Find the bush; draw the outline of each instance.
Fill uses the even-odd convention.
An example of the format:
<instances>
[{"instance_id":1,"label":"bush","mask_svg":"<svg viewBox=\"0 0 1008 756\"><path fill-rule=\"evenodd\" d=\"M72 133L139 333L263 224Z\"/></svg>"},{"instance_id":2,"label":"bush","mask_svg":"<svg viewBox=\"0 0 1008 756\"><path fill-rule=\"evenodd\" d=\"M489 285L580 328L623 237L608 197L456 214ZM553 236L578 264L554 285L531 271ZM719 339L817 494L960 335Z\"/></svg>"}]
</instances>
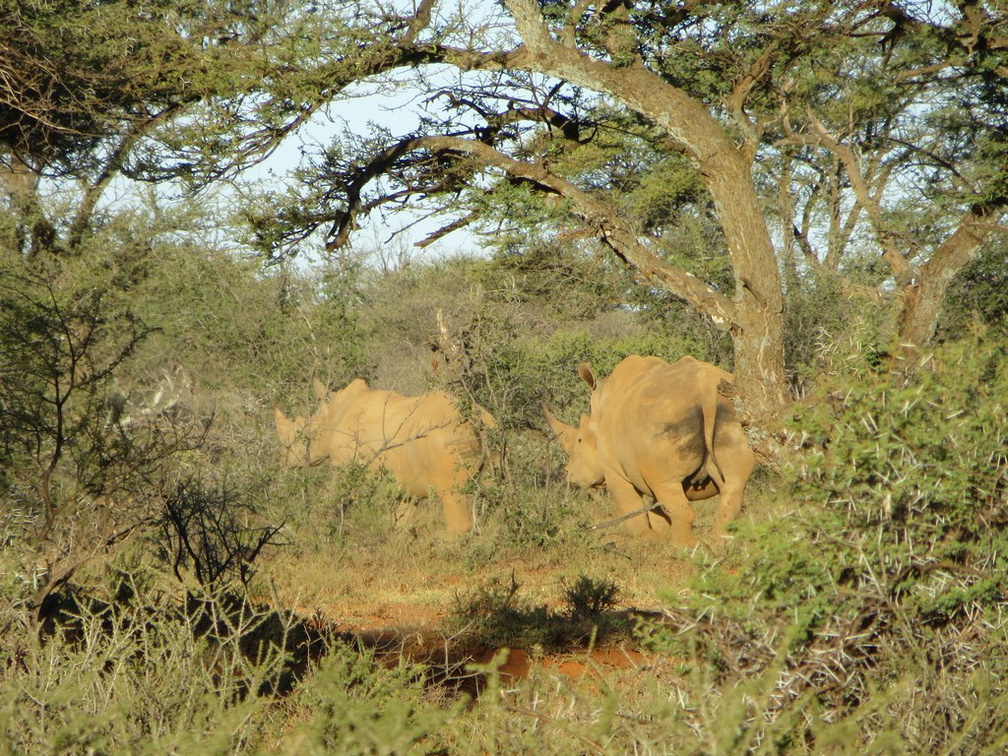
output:
<instances>
[{"instance_id":1,"label":"bush","mask_svg":"<svg viewBox=\"0 0 1008 756\"><path fill-rule=\"evenodd\" d=\"M255 562L266 547L280 545L277 536L283 526L262 524L255 507L224 484L209 484L198 481L180 481L164 497L164 505L154 540L177 578L183 582L183 571L190 571L200 586L213 586L227 584L237 580L246 587L256 571Z\"/></svg>"},{"instance_id":2,"label":"bush","mask_svg":"<svg viewBox=\"0 0 1008 756\"><path fill-rule=\"evenodd\" d=\"M605 643L629 637L633 621L614 611L619 588L608 580L596 580L581 574L572 584L565 583L563 588L565 608L558 612L543 604L533 603L521 595L521 586L512 574L508 580L494 579L467 595L459 597L453 613L453 622L472 644L487 648L517 648L553 652L581 648L586 644Z\"/></svg>"},{"instance_id":3,"label":"bush","mask_svg":"<svg viewBox=\"0 0 1008 756\"><path fill-rule=\"evenodd\" d=\"M440 730L448 720L458 714L465 702L461 700L451 707L441 708L423 699L423 669L401 659L397 665L387 669L376 663L373 654L337 643L322 660L312 676L290 702L290 707L307 713L307 719L284 736L285 753L310 754L396 754L408 752L410 748Z\"/></svg>"},{"instance_id":4,"label":"bush","mask_svg":"<svg viewBox=\"0 0 1008 756\"><path fill-rule=\"evenodd\" d=\"M157 574L110 573L112 600L104 603L71 591L63 594L64 613L60 623L38 634L23 617L5 613L0 621L0 752L25 753L401 753L455 716L463 702L444 708L424 699L424 670L403 660L388 668L374 654L279 612L260 610L233 595L216 592L191 596L182 609L170 596L155 589Z\"/></svg>"},{"instance_id":5,"label":"bush","mask_svg":"<svg viewBox=\"0 0 1008 756\"><path fill-rule=\"evenodd\" d=\"M145 527L157 515L161 485L173 459L202 445L204 427L185 418L158 415L130 416L114 389L115 379L151 332L108 286L100 286L79 259L65 266L58 260L36 259L34 267L0 272L0 395L3 405L0 417L0 494L4 498L0 522L7 534L3 546L16 545L21 555L32 564L33 574L26 577L27 601L38 613L47 597L90 560L115 552L131 535Z\"/></svg>"},{"instance_id":6,"label":"bush","mask_svg":"<svg viewBox=\"0 0 1008 756\"><path fill-rule=\"evenodd\" d=\"M195 632L194 626L168 602L159 600L137 583L132 583L133 602L100 605L84 600L72 602L72 614L64 615L62 627L54 635L33 633L23 621L6 627L0 647L4 664L0 665L0 711L5 712L0 732L0 750L7 752L78 753L113 752L183 752L230 753L260 743L270 712L269 699L244 693L278 674L283 659L277 648L255 661L238 654L237 636L212 640Z\"/></svg>"},{"instance_id":7,"label":"bush","mask_svg":"<svg viewBox=\"0 0 1008 756\"><path fill-rule=\"evenodd\" d=\"M793 424L805 448L792 474L795 504L787 515L769 522L737 526L742 542L750 542L748 555L740 564L713 564L700 578L695 606L680 613L672 626L693 628L683 636L659 630L651 639L663 648L684 651L692 642L725 678L764 673L780 661L773 696L764 715L769 722L800 703L818 706L824 723L843 723L864 745L899 732L899 747L914 752L984 752L1003 743L1008 711L1008 658L1000 651L1006 639L1003 553L1008 546L1008 458L1004 434L1008 401L1008 348L993 332L943 347L910 385L877 372L871 361L852 359L824 379L819 393L796 411ZM800 721L792 735L797 743L816 734Z\"/></svg>"}]
</instances>

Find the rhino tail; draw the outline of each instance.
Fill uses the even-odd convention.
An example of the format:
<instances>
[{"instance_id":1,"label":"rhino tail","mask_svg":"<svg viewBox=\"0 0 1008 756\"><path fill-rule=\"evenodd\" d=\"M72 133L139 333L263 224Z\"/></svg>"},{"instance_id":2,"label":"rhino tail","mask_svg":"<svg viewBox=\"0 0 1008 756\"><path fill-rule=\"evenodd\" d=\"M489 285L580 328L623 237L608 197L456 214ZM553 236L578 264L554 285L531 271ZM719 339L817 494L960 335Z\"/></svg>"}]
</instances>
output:
<instances>
[{"instance_id":1,"label":"rhino tail","mask_svg":"<svg viewBox=\"0 0 1008 756\"><path fill-rule=\"evenodd\" d=\"M719 487L725 483L725 476L715 453L714 439L716 427L718 403L718 395L716 391L704 391L701 403L705 449L705 453L716 471L716 475L711 475L712 472L708 464L708 474L714 478Z\"/></svg>"}]
</instances>

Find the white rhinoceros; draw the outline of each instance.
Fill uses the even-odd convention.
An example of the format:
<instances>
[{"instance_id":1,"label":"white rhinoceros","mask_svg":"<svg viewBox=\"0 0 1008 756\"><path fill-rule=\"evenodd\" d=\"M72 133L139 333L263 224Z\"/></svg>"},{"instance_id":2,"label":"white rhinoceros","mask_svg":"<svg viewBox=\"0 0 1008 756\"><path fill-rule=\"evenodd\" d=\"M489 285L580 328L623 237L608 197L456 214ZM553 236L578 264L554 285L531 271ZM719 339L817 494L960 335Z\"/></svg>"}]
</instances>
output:
<instances>
[{"instance_id":1,"label":"white rhinoceros","mask_svg":"<svg viewBox=\"0 0 1008 756\"><path fill-rule=\"evenodd\" d=\"M587 362L580 365L577 372L591 389L590 414L582 415L579 427L568 426L546 411L547 419L569 457L566 474L573 484L588 488L605 484L621 515L640 510L646 494L662 506L626 520L631 531L670 535L681 544L695 543L692 527L694 512L688 501L720 496L714 531L723 536L725 527L741 510L744 490L756 462L731 402L717 391L721 381L732 382L732 374L688 356L670 364L659 358L631 355L620 362L606 379L596 377Z\"/></svg>"},{"instance_id":2,"label":"white rhinoceros","mask_svg":"<svg viewBox=\"0 0 1008 756\"><path fill-rule=\"evenodd\" d=\"M334 467L356 461L375 470L382 468L389 470L406 493L420 500L432 493L442 501L446 528L451 533L465 532L473 526L470 508L462 492L463 486L478 473L483 459L480 435L472 422L463 418L452 399L442 391L410 397L390 391L371 389L363 379L356 379L342 389L330 392L319 382L315 381L315 391L322 403L310 418L288 419L278 407L275 411L277 431L284 448L284 460L290 466L314 465L328 460ZM494 418L480 407L478 420L486 427L494 426Z\"/></svg>"}]
</instances>

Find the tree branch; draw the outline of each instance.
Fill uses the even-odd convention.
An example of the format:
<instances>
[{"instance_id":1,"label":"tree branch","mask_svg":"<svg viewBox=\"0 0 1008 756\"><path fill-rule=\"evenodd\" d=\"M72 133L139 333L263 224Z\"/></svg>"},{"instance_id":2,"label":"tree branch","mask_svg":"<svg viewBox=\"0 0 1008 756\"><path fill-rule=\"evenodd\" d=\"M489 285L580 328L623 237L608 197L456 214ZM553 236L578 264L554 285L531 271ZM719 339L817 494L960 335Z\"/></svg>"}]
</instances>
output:
<instances>
[{"instance_id":1,"label":"tree branch","mask_svg":"<svg viewBox=\"0 0 1008 756\"><path fill-rule=\"evenodd\" d=\"M570 182L541 166L516 160L480 141L450 136L424 136L405 140L386 151L365 171L370 176L378 175L392 157L400 157L412 150L426 150L434 154L454 159L465 158L480 166L502 170L510 176L531 182L539 189L562 197L571 204L572 212L604 243L645 278L689 302L724 329L738 326L735 306L733 302L691 274L668 265L643 244L634 230L615 209L585 192ZM345 218L337 227L340 234L349 226Z\"/></svg>"},{"instance_id":2,"label":"tree branch","mask_svg":"<svg viewBox=\"0 0 1008 756\"><path fill-rule=\"evenodd\" d=\"M765 76L769 70L772 60L778 53L779 45L775 42L768 45L766 49L748 68L744 76L734 86L727 102L728 109L736 123L746 135L746 145L751 157L755 155L760 136L760 127L745 113L745 102L748 96L759 80Z\"/></svg>"},{"instance_id":3,"label":"tree branch","mask_svg":"<svg viewBox=\"0 0 1008 756\"><path fill-rule=\"evenodd\" d=\"M806 116L816 132L812 134L795 132L791 126L786 101L782 106L782 124L787 140L795 144L820 146L834 154L840 161L843 166L859 204L863 207L869 218L884 257L888 263L899 286L904 285L914 277L914 273L906 258L895 246L895 237L886 227L881 206L872 194L862 173L856 156L850 146L833 136L810 110L806 110Z\"/></svg>"},{"instance_id":4,"label":"tree branch","mask_svg":"<svg viewBox=\"0 0 1008 756\"><path fill-rule=\"evenodd\" d=\"M993 206L976 206L961 218L955 231L939 245L928 261L921 266L919 277L905 288L903 306L900 314L899 331L904 361L898 368L904 370L912 370L916 368L914 357L918 349L932 340L948 287L955 275L974 259L991 232L991 222L996 223L1005 212L1005 201Z\"/></svg>"}]
</instances>

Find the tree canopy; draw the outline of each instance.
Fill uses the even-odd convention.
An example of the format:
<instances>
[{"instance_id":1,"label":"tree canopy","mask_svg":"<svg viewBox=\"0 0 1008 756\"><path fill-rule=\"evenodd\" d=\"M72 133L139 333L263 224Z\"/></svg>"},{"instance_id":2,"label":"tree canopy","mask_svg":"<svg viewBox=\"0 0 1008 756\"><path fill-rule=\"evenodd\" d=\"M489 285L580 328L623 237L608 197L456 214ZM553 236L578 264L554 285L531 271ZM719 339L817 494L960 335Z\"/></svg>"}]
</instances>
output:
<instances>
[{"instance_id":1,"label":"tree canopy","mask_svg":"<svg viewBox=\"0 0 1008 756\"><path fill-rule=\"evenodd\" d=\"M868 3L838 8L829 3L569 3L510 0L476 24L430 1L390 24L388 17L360 16L387 48L427 51L426 63L444 63L458 73L433 84L416 69L427 95L421 127L407 134L379 131L367 138L339 141L307 169L290 208L256 218L265 239L294 244L319 230L332 248L345 244L359 217L386 207L425 206L433 213L453 209L439 234L472 223L487 231L519 225L541 229L544 218L562 239L592 239L628 263L642 280L680 296L733 336L736 367L754 416L768 417L786 401L781 270L838 277L846 293L890 306L896 316L894 369L915 369L914 352L931 341L950 279L974 258L1000 225L1006 201L1005 145L1008 134L1004 93L1008 20L992 3ZM675 256L678 217L712 217L709 256L727 258L728 280L711 275L712 266Z\"/></svg>"},{"instance_id":2,"label":"tree canopy","mask_svg":"<svg viewBox=\"0 0 1008 756\"><path fill-rule=\"evenodd\" d=\"M610 252L629 266L641 282L681 298L732 336L743 408L756 424L769 423L788 399L784 325L790 287L809 275L834 278L847 296L865 297L892 312L893 370L914 370L917 350L931 342L951 278L977 256L1002 225L1006 199L1008 17L994 2L870 2L847 7L814 0L784 3L545 2L514 0L468 8L430 0L404 4L271 2L133 3L105 0L82 6L5 4L6 89L0 119L10 202L22 208L21 249L58 235L69 245L92 221L93 208L113 175L149 180L182 179L193 191L259 160L319 111L358 84L399 97L408 87L420 104L418 125L397 133L393 118L366 134L342 135L298 166L297 183L283 196L257 197L246 213L254 238L270 256L288 254L321 237L330 251L348 243L362 216L404 208L443 216L437 237L467 225L492 236L546 235L576 250ZM83 197L64 225L32 204L35 180L57 175L74 179ZM706 239L706 250L681 243L685 229Z\"/></svg>"}]
</instances>

